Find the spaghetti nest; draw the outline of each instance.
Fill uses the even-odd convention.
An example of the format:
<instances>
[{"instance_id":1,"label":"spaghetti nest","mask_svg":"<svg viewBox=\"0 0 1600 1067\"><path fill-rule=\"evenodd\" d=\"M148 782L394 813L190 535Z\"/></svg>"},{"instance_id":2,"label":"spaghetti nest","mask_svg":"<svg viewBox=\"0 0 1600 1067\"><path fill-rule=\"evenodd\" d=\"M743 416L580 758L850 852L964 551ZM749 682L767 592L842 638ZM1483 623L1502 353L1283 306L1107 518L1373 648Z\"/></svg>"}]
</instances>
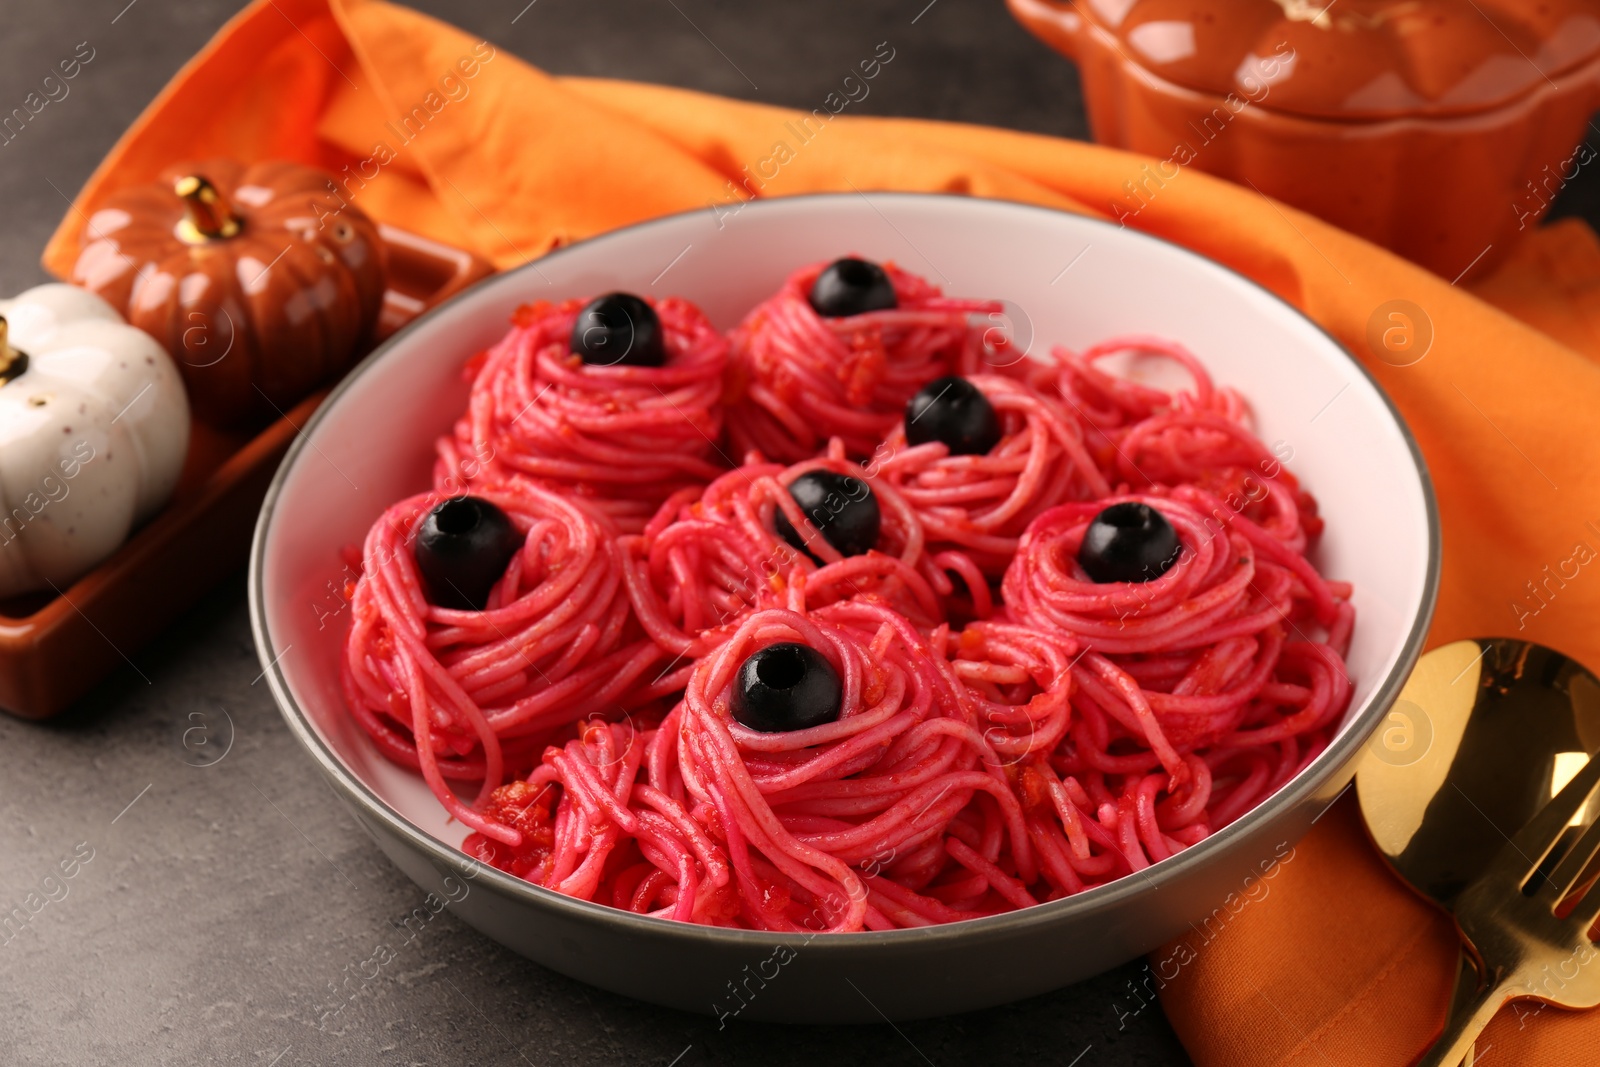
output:
<instances>
[{"instance_id":1,"label":"spaghetti nest","mask_svg":"<svg viewBox=\"0 0 1600 1067\"><path fill-rule=\"evenodd\" d=\"M878 602L843 601L816 610L764 609L752 613L696 662L680 704L656 726L639 731L624 723L589 727L581 738L546 750L543 762L527 779L500 789L488 810L515 828L523 843L511 848L481 833L467 840L467 851L550 888L646 913L688 921L772 930L841 932L928 924L984 915L1036 902L1026 886L1041 879L1026 815L1007 777L1006 762L976 722L964 683L940 653L944 631L932 642L903 617ZM736 674L747 656L775 642L801 642L824 655L841 679L842 709L837 721L788 732L765 733L742 726L729 711Z\"/></svg>"},{"instance_id":2,"label":"spaghetti nest","mask_svg":"<svg viewBox=\"0 0 1600 1067\"><path fill-rule=\"evenodd\" d=\"M880 476L900 493L921 520L929 548L940 568L961 576L981 617L991 613L987 581L999 579L1015 554L1020 534L1037 515L1059 503L1105 496L1110 492L1106 477L1090 453L1082 424L1057 400L1012 377L986 374L966 377L983 394L998 415L1003 433L999 443L981 455L954 455L939 441L909 446L904 425L897 425L878 451Z\"/></svg>"},{"instance_id":3,"label":"spaghetti nest","mask_svg":"<svg viewBox=\"0 0 1600 1067\"><path fill-rule=\"evenodd\" d=\"M624 586L621 554L609 523L554 492L529 484L480 491L481 496L504 511L524 540L481 611L446 609L429 604L412 552L412 540L424 517L446 494L426 493L403 500L386 511L368 532L351 601L353 622L345 643L342 674L347 706L385 754L418 770L453 816L473 829L508 835L456 796L445 779L481 782L476 804L481 805L514 765L535 759L553 730L598 711L647 702L654 696L649 668L666 657L634 624Z\"/></svg>"},{"instance_id":4,"label":"spaghetti nest","mask_svg":"<svg viewBox=\"0 0 1600 1067\"><path fill-rule=\"evenodd\" d=\"M1188 840L1171 832L1209 833L1225 825L1292 777L1324 748L1351 696L1344 660L1353 621L1349 585L1324 580L1297 549L1295 537L1284 537L1231 508L1220 498L1193 485L1052 508L1031 525L1003 582L1006 618L1034 630L1071 634L1084 648L1074 674L1074 722L1067 739L1047 760L1053 773L1076 776L1104 828L1116 831L1120 850L1133 868L1169 855ZM1165 573L1143 582L1093 583L1077 562L1078 549L1097 512L1109 503L1145 503L1170 521L1182 544L1177 560Z\"/></svg>"},{"instance_id":5,"label":"spaghetti nest","mask_svg":"<svg viewBox=\"0 0 1600 1067\"><path fill-rule=\"evenodd\" d=\"M1000 312L1000 302L945 297L930 282L885 263L884 268L896 293L897 307L837 318L822 317L812 307L807 296L826 263L816 263L794 272L776 294L756 306L731 334L730 395L738 398L728 411L728 429L735 456L755 450L767 458L791 464L818 454L832 437L842 440L847 454L857 458L868 457L903 415L907 402L928 381L982 363L983 334L970 322L973 315Z\"/></svg>"},{"instance_id":6,"label":"spaghetti nest","mask_svg":"<svg viewBox=\"0 0 1600 1067\"><path fill-rule=\"evenodd\" d=\"M844 457L842 443L834 441L829 454L787 466L763 462L748 463L720 477L700 493L687 492L664 505L639 538L625 538L630 594L638 619L654 641L677 654L697 653L705 645L700 636L737 622L742 615L759 608L785 605L793 593L803 589L805 602L816 606L851 597L874 597L929 627L943 618L939 598L951 591L951 581L927 554L922 527L914 511L892 485ZM787 487L803 475L820 469L845 476L876 499L882 517L877 546L864 554L845 557L817 530L830 520L828 500L809 513L796 503ZM776 533L780 513L804 543L803 551ZM842 498L831 503L843 508L851 502Z\"/></svg>"},{"instance_id":7,"label":"spaghetti nest","mask_svg":"<svg viewBox=\"0 0 1600 1067\"><path fill-rule=\"evenodd\" d=\"M722 394L727 342L694 305L675 297L650 302L659 319L666 360L662 366L588 365L570 350L570 333L585 302L537 303L518 308L508 334L467 366L472 379L467 412L437 444L435 487L451 491L506 482L531 482L555 488L591 503L625 530L638 530L665 499L684 487L704 485L727 468L718 446L723 426Z\"/></svg>"}]
</instances>

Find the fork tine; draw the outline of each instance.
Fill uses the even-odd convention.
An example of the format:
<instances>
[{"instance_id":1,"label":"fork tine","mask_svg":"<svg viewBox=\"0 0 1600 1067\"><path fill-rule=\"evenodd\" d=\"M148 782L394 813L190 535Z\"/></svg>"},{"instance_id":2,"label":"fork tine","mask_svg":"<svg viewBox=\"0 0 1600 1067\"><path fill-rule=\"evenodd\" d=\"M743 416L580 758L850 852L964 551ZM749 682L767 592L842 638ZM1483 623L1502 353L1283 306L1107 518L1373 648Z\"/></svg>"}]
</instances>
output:
<instances>
[{"instance_id":1,"label":"fork tine","mask_svg":"<svg viewBox=\"0 0 1600 1067\"><path fill-rule=\"evenodd\" d=\"M1563 830L1583 807L1600 780L1600 759L1592 755L1589 761L1557 795L1519 831L1509 841L1523 863L1523 880L1532 875L1544 858L1558 841Z\"/></svg>"},{"instance_id":2,"label":"fork tine","mask_svg":"<svg viewBox=\"0 0 1600 1067\"><path fill-rule=\"evenodd\" d=\"M1549 877L1549 885L1546 892L1553 892L1552 904L1558 902L1568 894L1600 848L1600 821L1596 821L1585 830Z\"/></svg>"}]
</instances>

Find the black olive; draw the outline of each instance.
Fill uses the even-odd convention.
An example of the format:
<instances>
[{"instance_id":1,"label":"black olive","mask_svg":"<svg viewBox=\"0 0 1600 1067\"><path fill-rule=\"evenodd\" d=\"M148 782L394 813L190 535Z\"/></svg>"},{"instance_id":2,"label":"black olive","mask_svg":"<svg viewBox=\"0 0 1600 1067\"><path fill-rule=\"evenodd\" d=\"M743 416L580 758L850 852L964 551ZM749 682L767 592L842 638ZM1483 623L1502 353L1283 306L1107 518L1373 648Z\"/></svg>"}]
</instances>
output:
<instances>
[{"instance_id":1,"label":"black olive","mask_svg":"<svg viewBox=\"0 0 1600 1067\"><path fill-rule=\"evenodd\" d=\"M1157 510L1141 502L1123 502L1106 507L1092 520L1079 547L1078 562L1094 582L1148 582L1163 575L1177 560L1181 550L1179 539L1170 522Z\"/></svg>"},{"instance_id":2,"label":"black olive","mask_svg":"<svg viewBox=\"0 0 1600 1067\"><path fill-rule=\"evenodd\" d=\"M584 307L576 319L570 338L570 348L586 364L600 366L619 365L657 367L665 362L666 356L660 321L654 309L638 296L622 292L615 292L597 298Z\"/></svg>"},{"instance_id":3,"label":"black olive","mask_svg":"<svg viewBox=\"0 0 1600 1067\"><path fill-rule=\"evenodd\" d=\"M819 274L810 291L809 302L818 314L827 317L846 317L878 310L894 309L898 304L893 286L884 270L874 263L856 258L843 258L833 262Z\"/></svg>"},{"instance_id":4,"label":"black olive","mask_svg":"<svg viewBox=\"0 0 1600 1067\"><path fill-rule=\"evenodd\" d=\"M413 551L430 602L436 606L462 610L482 610L492 589L524 541L504 512L492 503L476 497L460 496L441 501L428 513L415 535Z\"/></svg>"},{"instance_id":5,"label":"black olive","mask_svg":"<svg viewBox=\"0 0 1600 1067\"><path fill-rule=\"evenodd\" d=\"M930 382L908 402L904 418L907 441L912 445L920 445L936 441L945 443L951 455L976 455L988 453L1002 438L1002 427L995 409L980 390L960 376L946 376Z\"/></svg>"},{"instance_id":6,"label":"black olive","mask_svg":"<svg viewBox=\"0 0 1600 1067\"><path fill-rule=\"evenodd\" d=\"M731 711L736 721L751 729L764 732L783 732L819 726L838 720L842 709L842 685L837 672L823 655L809 645L788 642L770 645L750 655L740 667L733 686Z\"/></svg>"},{"instance_id":7,"label":"black olive","mask_svg":"<svg viewBox=\"0 0 1600 1067\"><path fill-rule=\"evenodd\" d=\"M876 547L881 523L880 507L869 486L861 479L824 470L812 470L797 477L788 486L789 493L825 540L844 556L860 555ZM779 508L774 514L774 531L792 546L812 556L802 537Z\"/></svg>"}]
</instances>

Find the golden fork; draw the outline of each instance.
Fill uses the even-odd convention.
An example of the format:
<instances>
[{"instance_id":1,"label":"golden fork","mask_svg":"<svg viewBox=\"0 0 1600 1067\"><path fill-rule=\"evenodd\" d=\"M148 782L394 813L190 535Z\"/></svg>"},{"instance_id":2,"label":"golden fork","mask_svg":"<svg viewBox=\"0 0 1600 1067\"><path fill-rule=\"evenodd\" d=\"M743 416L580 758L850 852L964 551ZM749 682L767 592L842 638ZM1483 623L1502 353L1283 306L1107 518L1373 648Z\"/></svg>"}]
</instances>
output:
<instances>
[{"instance_id":1,"label":"golden fork","mask_svg":"<svg viewBox=\"0 0 1600 1067\"><path fill-rule=\"evenodd\" d=\"M1466 1010L1457 1012L1417 1067L1454 1067L1462 1062L1478 1036L1500 1008L1513 999L1531 997L1559 1007L1586 1010L1600 1005L1600 953L1588 934L1600 915L1600 887L1593 888L1573 906L1562 907L1600 847L1600 820L1585 829L1547 878L1538 872L1600 783L1600 755L1595 755L1547 805L1503 846L1482 876L1461 892L1455 907L1456 921L1478 954L1484 985Z\"/></svg>"}]
</instances>

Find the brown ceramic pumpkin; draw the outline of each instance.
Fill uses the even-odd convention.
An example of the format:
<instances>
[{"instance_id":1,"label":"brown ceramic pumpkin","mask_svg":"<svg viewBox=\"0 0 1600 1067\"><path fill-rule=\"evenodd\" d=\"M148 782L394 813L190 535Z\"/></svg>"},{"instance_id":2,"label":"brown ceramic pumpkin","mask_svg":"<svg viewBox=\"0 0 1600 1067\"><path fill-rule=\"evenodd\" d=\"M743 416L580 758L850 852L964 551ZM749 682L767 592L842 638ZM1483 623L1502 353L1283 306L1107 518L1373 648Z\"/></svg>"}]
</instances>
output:
<instances>
[{"instance_id":1,"label":"brown ceramic pumpkin","mask_svg":"<svg viewBox=\"0 0 1600 1067\"><path fill-rule=\"evenodd\" d=\"M283 161L247 165L229 160L172 167L157 183L125 189L110 196L89 219L71 281L100 294L168 348L183 374L195 415L216 426L236 426L283 412L321 383L347 369L361 351L380 309L384 286L382 248L374 222L330 193L328 175L315 168Z\"/></svg>"}]
</instances>

